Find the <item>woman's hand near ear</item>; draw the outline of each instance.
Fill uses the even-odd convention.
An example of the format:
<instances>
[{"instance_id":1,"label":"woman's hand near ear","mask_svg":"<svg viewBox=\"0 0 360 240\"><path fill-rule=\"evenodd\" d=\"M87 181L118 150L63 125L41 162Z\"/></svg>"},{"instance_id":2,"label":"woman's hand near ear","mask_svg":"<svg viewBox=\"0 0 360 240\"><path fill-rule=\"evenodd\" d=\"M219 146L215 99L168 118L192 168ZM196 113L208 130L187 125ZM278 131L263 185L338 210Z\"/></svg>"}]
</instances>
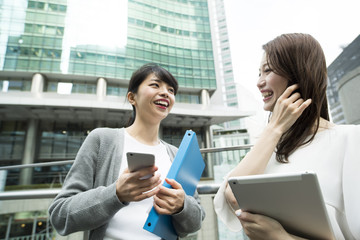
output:
<instances>
[{"instance_id":1,"label":"woman's hand near ear","mask_svg":"<svg viewBox=\"0 0 360 240\"><path fill-rule=\"evenodd\" d=\"M304 100L298 92L292 93L299 88L297 84L289 86L277 100L271 117L269 123L272 127L276 128L282 133L286 132L295 122L299 118L303 112L311 103L311 99Z\"/></svg>"}]
</instances>

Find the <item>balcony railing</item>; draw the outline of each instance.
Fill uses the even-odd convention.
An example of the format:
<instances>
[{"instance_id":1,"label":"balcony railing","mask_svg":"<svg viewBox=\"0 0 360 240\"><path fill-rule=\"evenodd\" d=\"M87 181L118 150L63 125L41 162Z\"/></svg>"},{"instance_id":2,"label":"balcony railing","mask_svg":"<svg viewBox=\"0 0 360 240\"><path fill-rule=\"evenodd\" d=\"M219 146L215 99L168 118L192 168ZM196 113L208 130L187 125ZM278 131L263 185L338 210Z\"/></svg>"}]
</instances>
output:
<instances>
[{"instance_id":1,"label":"balcony railing","mask_svg":"<svg viewBox=\"0 0 360 240\"><path fill-rule=\"evenodd\" d=\"M44 199L55 198L58 193L59 193L61 189L57 188L58 189L51 189L29 190L23 190L13 191L1 192L0 195L0 201L5 200L18 200L39 199ZM215 194L219 188L219 184L200 184L197 186L197 190L199 194Z\"/></svg>"},{"instance_id":2,"label":"balcony railing","mask_svg":"<svg viewBox=\"0 0 360 240\"><path fill-rule=\"evenodd\" d=\"M212 180L200 181L197 187L197 190L200 196L201 202L207 214L207 216L204 221L202 229L198 232L196 236L192 236L184 239L196 239L200 240L205 239L209 240L226 239L232 239L230 238L221 238L218 227L218 221L213 209L212 200L219 187L219 184ZM60 192L61 188L51 188L49 189L39 189L21 190L0 192L0 206L4 202L14 201L12 200L22 201L47 200L51 201ZM37 163L20 165L6 166L0 167L0 170L12 170L17 169L30 168L58 166L72 164L75 160L66 160L62 161L57 161L42 163ZM243 145L239 146L216 148L209 148L200 150L202 154L217 153L222 153L229 151L234 151L238 154L237 150L247 150L253 146L251 145ZM10 238L9 233L10 229L9 226L13 220L11 216L8 219L8 226L7 237L3 238L0 235L0 240L4 239L7 240L18 239L16 238ZM33 230L33 234L25 239L38 239L33 236L40 235ZM47 219L47 231L49 231L50 226ZM33 226L35 226L37 221L35 216ZM69 239L79 239L79 236L75 237ZM4 219L0 218L0 221L3 221L3 227L4 225ZM86 238L85 232L81 238ZM218 163L218 167L221 167L221 163ZM48 232L46 236L49 236ZM1 211L0 216L1 218Z\"/></svg>"}]
</instances>

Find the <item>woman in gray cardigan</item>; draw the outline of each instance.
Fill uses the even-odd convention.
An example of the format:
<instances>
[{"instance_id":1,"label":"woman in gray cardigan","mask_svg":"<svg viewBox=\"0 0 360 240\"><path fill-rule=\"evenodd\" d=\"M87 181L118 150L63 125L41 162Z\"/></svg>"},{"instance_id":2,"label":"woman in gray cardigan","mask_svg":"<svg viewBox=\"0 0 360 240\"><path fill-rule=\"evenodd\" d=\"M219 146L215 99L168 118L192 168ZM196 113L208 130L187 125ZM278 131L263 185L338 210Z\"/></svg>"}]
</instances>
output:
<instances>
[{"instance_id":1,"label":"woman in gray cardigan","mask_svg":"<svg viewBox=\"0 0 360 240\"><path fill-rule=\"evenodd\" d=\"M76 157L75 161L66 178L62 190L54 200L49 209L50 219L52 224L59 234L64 235L79 231L90 231L89 239L97 240L102 239L110 240L115 239L160 239L159 237L142 229L146 219L149 209L153 206L158 213L171 215L173 224L178 236L183 237L200 229L205 214L197 195L193 196L186 195L180 184L171 179L163 179L169 169L178 149L158 138L160 122L168 115L175 101L175 96L178 86L176 79L166 70L155 64L146 64L133 73L129 85L127 98L133 108L133 118L129 123L129 127L120 129L100 128L94 130L87 136ZM155 155L155 166L144 168L134 172L129 172L125 153L136 150L140 152L147 152ZM161 185L163 180L167 181L173 189L166 188ZM141 178L148 175L152 177L145 179Z\"/></svg>"}]
</instances>

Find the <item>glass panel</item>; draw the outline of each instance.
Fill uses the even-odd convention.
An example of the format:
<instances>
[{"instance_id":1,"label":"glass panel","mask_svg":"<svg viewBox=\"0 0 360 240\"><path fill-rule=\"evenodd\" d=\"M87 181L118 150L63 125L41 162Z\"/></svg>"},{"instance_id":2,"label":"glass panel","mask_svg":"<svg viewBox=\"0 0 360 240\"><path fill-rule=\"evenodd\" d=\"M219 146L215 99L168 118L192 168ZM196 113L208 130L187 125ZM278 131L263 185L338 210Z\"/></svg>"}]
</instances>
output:
<instances>
[{"instance_id":1,"label":"glass panel","mask_svg":"<svg viewBox=\"0 0 360 240\"><path fill-rule=\"evenodd\" d=\"M35 8L36 6L36 2L32 1L29 1L28 4L28 8Z\"/></svg>"},{"instance_id":2,"label":"glass panel","mask_svg":"<svg viewBox=\"0 0 360 240\"><path fill-rule=\"evenodd\" d=\"M58 35L63 36L64 34L64 28L62 27L57 27L56 31L56 35Z\"/></svg>"},{"instance_id":3,"label":"glass panel","mask_svg":"<svg viewBox=\"0 0 360 240\"><path fill-rule=\"evenodd\" d=\"M16 159L20 160L22 157L24 148L25 136L25 126L26 126L25 122L11 121L0 121L0 160L7 160Z\"/></svg>"},{"instance_id":4,"label":"glass panel","mask_svg":"<svg viewBox=\"0 0 360 240\"><path fill-rule=\"evenodd\" d=\"M43 33L45 28L45 26L41 25L37 25L39 24L35 25L34 26L34 33Z\"/></svg>"},{"instance_id":5,"label":"glass panel","mask_svg":"<svg viewBox=\"0 0 360 240\"><path fill-rule=\"evenodd\" d=\"M112 86L107 86L107 93L106 93L107 95L116 96L126 96L127 92L127 88L126 87Z\"/></svg>"},{"instance_id":6,"label":"glass panel","mask_svg":"<svg viewBox=\"0 0 360 240\"><path fill-rule=\"evenodd\" d=\"M57 82L48 82L47 84L46 91L49 92L57 92L57 88L58 84Z\"/></svg>"},{"instance_id":7,"label":"glass panel","mask_svg":"<svg viewBox=\"0 0 360 240\"><path fill-rule=\"evenodd\" d=\"M59 11L62 12L66 12L67 8L67 6L63 5L59 5L58 8Z\"/></svg>"},{"instance_id":8,"label":"glass panel","mask_svg":"<svg viewBox=\"0 0 360 240\"><path fill-rule=\"evenodd\" d=\"M48 6L49 11L57 11L58 9L58 5L57 4L53 4L49 3Z\"/></svg>"},{"instance_id":9,"label":"glass panel","mask_svg":"<svg viewBox=\"0 0 360 240\"><path fill-rule=\"evenodd\" d=\"M40 68L40 61L38 60L33 60L29 62L29 69L34 70L39 70Z\"/></svg>"},{"instance_id":10,"label":"glass panel","mask_svg":"<svg viewBox=\"0 0 360 240\"><path fill-rule=\"evenodd\" d=\"M50 26L46 26L45 30L45 34L50 35L55 35L56 33L56 27Z\"/></svg>"},{"instance_id":11,"label":"glass panel","mask_svg":"<svg viewBox=\"0 0 360 240\"><path fill-rule=\"evenodd\" d=\"M54 134L53 151L52 156L56 158L65 158L66 156L66 150L67 140L65 135L61 133L56 133Z\"/></svg>"},{"instance_id":12,"label":"glass panel","mask_svg":"<svg viewBox=\"0 0 360 240\"><path fill-rule=\"evenodd\" d=\"M41 2L37 2L37 7L36 5L37 9L42 9L43 10L45 6L45 3Z\"/></svg>"}]
</instances>

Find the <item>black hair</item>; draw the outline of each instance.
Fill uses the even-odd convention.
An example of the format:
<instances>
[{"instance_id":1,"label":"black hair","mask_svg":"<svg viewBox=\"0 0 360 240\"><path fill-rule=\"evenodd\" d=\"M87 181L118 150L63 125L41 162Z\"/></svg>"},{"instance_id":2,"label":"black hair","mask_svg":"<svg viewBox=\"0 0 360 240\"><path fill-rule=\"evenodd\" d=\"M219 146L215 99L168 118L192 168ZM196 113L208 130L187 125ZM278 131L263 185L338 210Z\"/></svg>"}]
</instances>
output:
<instances>
[{"instance_id":1,"label":"black hair","mask_svg":"<svg viewBox=\"0 0 360 240\"><path fill-rule=\"evenodd\" d=\"M156 77L160 80L166 83L174 89L174 95L176 95L178 88L178 83L174 76L169 72L165 69L158 65L154 63L149 63L140 67L140 68L133 72L133 73L130 80L127 93L131 92L132 93L136 94L141 83L151 74L155 74ZM132 106L133 110L133 113L127 124L127 126L129 126L133 124L135 120L136 114L136 110L134 106Z\"/></svg>"}]
</instances>

